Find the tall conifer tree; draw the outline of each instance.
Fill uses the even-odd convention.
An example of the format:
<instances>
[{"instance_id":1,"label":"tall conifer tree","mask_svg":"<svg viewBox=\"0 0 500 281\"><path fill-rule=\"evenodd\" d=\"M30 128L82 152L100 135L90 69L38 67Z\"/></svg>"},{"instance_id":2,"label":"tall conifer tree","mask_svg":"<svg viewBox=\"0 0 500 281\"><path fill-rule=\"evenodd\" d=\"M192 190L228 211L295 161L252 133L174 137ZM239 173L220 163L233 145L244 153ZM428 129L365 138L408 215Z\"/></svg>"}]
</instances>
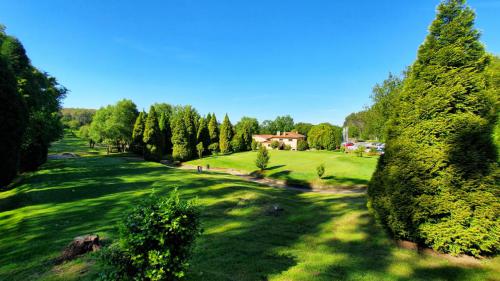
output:
<instances>
[{"instance_id":1,"label":"tall conifer tree","mask_svg":"<svg viewBox=\"0 0 500 281\"><path fill-rule=\"evenodd\" d=\"M210 144L218 143L219 141L219 126L214 112L212 114L209 120L208 127L210 139Z\"/></svg>"},{"instance_id":2,"label":"tall conifer tree","mask_svg":"<svg viewBox=\"0 0 500 281\"><path fill-rule=\"evenodd\" d=\"M229 119L227 114L226 114L222 124L221 123L220 133L219 146L221 153L227 153L231 151L231 142L233 135L233 127Z\"/></svg>"},{"instance_id":3,"label":"tall conifer tree","mask_svg":"<svg viewBox=\"0 0 500 281\"><path fill-rule=\"evenodd\" d=\"M162 138L161 133L158 122L158 117L154 107L152 105L146 119L144 132L143 136L143 140L145 144L145 149L144 158L147 160L160 161L163 153L162 150Z\"/></svg>"},{"instance_id":4,"label":"tall conifer tree","mask_svg":"<svg viewBox=\"0 0 500 281\"><path fill-rule=\"evenodd\" d=\"M474 27L474 12L461 0L446 0L439 5L437 16L424 43L419 47L417 59L411 67L388 127L388 137L385 155L380 158L376 171L369 185L370 202L380 218L397 237L424 243L438 250L455 254L464 253L477 255L497 252L500 245L499 204L499 188L492 175L497 168L495 148L491 138L495 117L495 107L486 85L484 71L490 60L479 40L480 34Z\"/></svg>"},{"instance_id":5,"label":"tall conifer tree","mask_svg":"<svg viewBox=\"0 0 500 281\"><path fill-rule=\"evenodd\" d=\"M199 122L197 136L197 142L199 143L201 142L205 150L206 149L207 149L210 144L210 137L208 127L208 122L207 118L200 117Z\"/></svg>"}]
</instances>

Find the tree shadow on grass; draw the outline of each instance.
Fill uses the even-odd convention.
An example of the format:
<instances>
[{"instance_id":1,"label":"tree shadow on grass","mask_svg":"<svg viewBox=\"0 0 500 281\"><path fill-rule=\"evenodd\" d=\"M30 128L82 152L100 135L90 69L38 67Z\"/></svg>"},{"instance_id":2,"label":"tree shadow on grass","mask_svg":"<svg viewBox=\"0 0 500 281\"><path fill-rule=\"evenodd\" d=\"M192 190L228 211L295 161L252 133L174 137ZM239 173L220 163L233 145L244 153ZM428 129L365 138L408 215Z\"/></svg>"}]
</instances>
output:
<instances>
[{"instance_id":1,"label":"tree shadow on grass","mask_svg":"<svg viewBox=\"0 0 500 281\"><path fill-rule=\"evenodd\" d=\"M268 167L265 169L266 171L278 169L287 166L285 165L273 165L275 166Z\"/></svg>"},{"instance_id":2,"label":"tree shadow on grass","mask_svg":"<svg viewBox=\"0 0 500 281\"><path fill-rule=\"evenodd\" d=\"M341 177L330 175L329 176L325 176L321 178L324 180L328 180L327 181L331 180L340 185L367 185L369 182L369 180L362 179L356 178L345 177Z\"/></svg>"}]
</instances>

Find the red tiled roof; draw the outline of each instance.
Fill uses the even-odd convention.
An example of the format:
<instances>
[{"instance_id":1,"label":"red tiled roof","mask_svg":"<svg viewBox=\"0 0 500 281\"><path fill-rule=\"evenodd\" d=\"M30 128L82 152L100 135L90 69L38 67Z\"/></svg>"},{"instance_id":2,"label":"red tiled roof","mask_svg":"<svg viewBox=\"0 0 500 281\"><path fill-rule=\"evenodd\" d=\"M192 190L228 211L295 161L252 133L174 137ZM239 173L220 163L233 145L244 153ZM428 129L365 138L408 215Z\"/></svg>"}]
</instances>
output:
<instances>
[{"instance_id":1,"label":"red tiled roof","mask_svg":"<svg viewBox=\"0 0 500 281\"><path fill-rule=\"evenodd\" d=\"M271 135L267 134L257 135L253 135L253 137L258 137L267 139L276 138L292 138L292 139L296 138L298 139L305 138L305 136L301 134L293 132L284 132L279 135Z\"/></svg>"}]
</instances>

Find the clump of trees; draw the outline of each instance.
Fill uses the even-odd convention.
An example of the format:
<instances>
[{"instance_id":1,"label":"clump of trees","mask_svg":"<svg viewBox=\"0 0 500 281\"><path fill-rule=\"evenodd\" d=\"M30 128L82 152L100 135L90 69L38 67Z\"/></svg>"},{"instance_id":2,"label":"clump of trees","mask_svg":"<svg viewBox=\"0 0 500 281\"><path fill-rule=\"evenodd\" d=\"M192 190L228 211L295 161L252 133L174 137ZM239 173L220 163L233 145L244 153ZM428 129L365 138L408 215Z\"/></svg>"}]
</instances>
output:
<instances>
[{"instance_id":1,"label":"clump of trees","mask_svg":"<svg viewBox=\"0 0 500 281\"><path fill-rule=\"evenodd\" d=\"M273 134L280 130L291 132L295 125L297 131L312 131L311 138L314 148L332 150L340 145L341 137L341 128L326 123L315 126L307 123L294 124L291 116L279 116L273 121L263 121L264 129L255 118L243 117L233 126L227 113L224 118L222 124L218 123L216 116L212 113L202 117L192 106L173 106L163 103L154 104L148 112L138 112L135 105L130 100L123 100L114 105L109 105L96 111L89 127L81 126L80 135L89 139L91 147L95 143L101 143L108 146L108 151L115 147L119 152L128 150L144 156L146 160L159 161L165 158L170 160L169 154L174 160L184 161L207 154L227 153L244 151L257 150L259 145L251 136L260 132L273 130ZM285 146L276 141L272 147L290 150L291 146ZM306 150L309 146L306 141L300 141L298 150Z\"/></svg>"},{"instance_id":2,"label":"clump of trees","mask_svg":"<svg viewBox=\"0 0 500 281\"><path fill-rule=\"evenodd\" d=\"M19 172L35 170L46 161L49 146L52 141L56 140L62 136L63 130L60 113L62 99L65 97L67 90L59 84L55 78L39 70L32 65L21 42L16 38L5 33L5 27L0 24L0 160L0 186L4 186L10 183Z\"/></svg>"},{"instance_id":3,"label":"clump of trees","mask_svg":"<svg viewBox=\"0 0 500 281\"><path fill-rule=\"evenodd\" d=\"M288 115L284 115L286 116L279 116L274 120L264 120L261 125L260 128L260 133L263 134L276 134L277 131L284 132L288 131L292 131L294 128L294 121L292 117Z\"/></svg>"},{"instance_id":4,"label":"clump of trees","mask_svg":"<svg viewBox=\"0 0 500 281\"><path fill-rule=\"evenodd\" d=\"M386 139L388 123L390 115L396 105L396 99L399 93L401 92L403 84L403 78L390 73L387 79L380 84L376 84L373 88L371 97L373 104L361 111L349 114L346 118L343 126L349 128L349 137L352 138L365 140L370 139L382 141Z\"/></svg>"},{"instance_id":5,"label":"clump of trees","mask_svg":"<svg viewBox=\"0 0 500 281\"><path fill-rule=\"evenodd\" d=\"M312 127L308 133L308 147L320 150L321 149L330 150L334 150L341 146L342 138L342 128L332 125L328 123L321 123ZM301 149L303 148L303 144L301 144Z\"/></svg>"},{"instance_id":6,"label":"clump of trees","mask_svg":"<svg viewBox=\"0 0 500 281\"><path fill-rule=\"evenodd\" d=\"M116 148L119 151L125 151L136 137L138 136L133 124L137 125L137 118L139 114L136 105L130 100L124 99L113 105L108 105L97 110L89 127L89 135L90 139L97 143L102 143L107 145L108 154L112 148ZM145 126L143 125L144 130L140 133L144 134Z\"/></svg>"},{"instance_id":7,"label":"clump of trees","mask_svg":"<svg viewBox=\"0 0 500 281\"><path fill-rule=\"evenodd\" d=\"M419 49L417 59L409 69L400 92L391 103L394 108L390 113L387 129L386 153L379 160L377 168L369 185L369 204L380 219L396 237L425 244L437 250L454 254L466 253L474 255L495 254L500 246L500 225L498 219L500 212L498 193L498 179L494 176L498 172L497 155L492 135L497 117L498 88L494 86L488 72L492 59L485 51L483 45L479 42L480 34L474 27L474 12L461 0L446 0L439 5L436 18L430 27L429 34Z\"/></svg>"},{"instance_id":8,"label":"clump of trees","mask_svg":"<svg viewBox=\"0 0 500 281\"><path fill-rule=\"evenodd\" d=\"M68 128L74 130L79 130L83 126L88 126L91 122L94 115L96 111L95 109L73 108L62 108L61 110L62 118L62 122L65 128Z\"/></svg>"}]
</instances>

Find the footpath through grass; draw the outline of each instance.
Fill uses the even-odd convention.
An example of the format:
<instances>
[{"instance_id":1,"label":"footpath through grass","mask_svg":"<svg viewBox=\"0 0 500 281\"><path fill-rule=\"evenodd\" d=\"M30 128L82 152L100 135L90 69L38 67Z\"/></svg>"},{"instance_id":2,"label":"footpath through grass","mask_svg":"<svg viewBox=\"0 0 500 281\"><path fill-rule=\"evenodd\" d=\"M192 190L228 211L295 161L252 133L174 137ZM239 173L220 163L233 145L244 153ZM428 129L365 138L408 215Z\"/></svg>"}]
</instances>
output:
<instances>
[{"instance_id":1,"label":"footpath through grass","mask_svg":"<svg viewBox=\"0 0 500 281\"><path fill-rule=\"evenodd\" d=\"M269 150L270 156L270 162L265 172L266 177L283 180L292 185L311 186L324 186L347 187L355 185L366 185L370 179L376 167L378 156L369 156L359 157L352 154L347 154L339 152L323 151L295 151ZM257 153L252 151L216 156L211 156L187 162L185 164L205 167L208 163L211 167L218 168L227 168L234 169L250 173L258 170L255 164ZM316 168L323 163L326 169L323 178L319 179L316 172Z\"/></svg>"},{"instance_id":2,"label":"footpath through grass","mask_svg":"<svg viewBox=\"0 0 500 281\"><path fill-rule=\"evenodd\" d=\"M374 223L365 206L367 201L363 195L337 195L299 192L265 187L225 174L199 174L185 170L169 169L157 163L144 162L131 157L107 156L101 152L85 148L85 143L68 135L65 140L56 144L52 151L77 153L83 157L72 159L51 160L38 171L25 177L14 189L0 192L0 280L97 280L99 269L92 254L58 266L53 262L65 245L77 236L96 232L109 243L117 239L116 223L130 207L152 192L167 194L177 186L184 199L197 197L202 208L204 233L198 241L187 280L236 280L422 280L495 280L500 276L498 259L469 263L463 263L395 247L383 230ZM269 211L276 204L283 208L282 212L274 213Z\"/></svg>"}]
</instances>

